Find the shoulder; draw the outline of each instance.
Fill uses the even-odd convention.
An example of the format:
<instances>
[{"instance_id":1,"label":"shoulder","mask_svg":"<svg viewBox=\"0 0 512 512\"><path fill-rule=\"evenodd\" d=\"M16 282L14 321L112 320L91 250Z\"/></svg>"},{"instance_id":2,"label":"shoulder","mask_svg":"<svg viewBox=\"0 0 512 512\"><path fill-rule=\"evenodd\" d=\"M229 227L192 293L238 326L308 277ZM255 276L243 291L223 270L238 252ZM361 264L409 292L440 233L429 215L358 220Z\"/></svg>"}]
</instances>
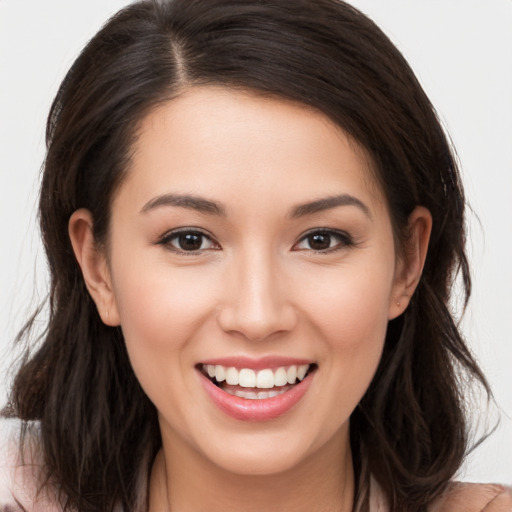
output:
<instances>
[{"instance_id":1,"label":"shoulder","mask_svg":"<svg viewBox=\"0 0 512 512\"><path fill-rule=\"evenodd\" d=\"M17 503L18 499L16 495L15 485L16 475L16 468L18 464L18 452L15 439L19 430L19 423L15 420L9 420L0 417L0 511L22 510Z\"/></svg>"},{"instance_id":2,"label":"shoulder","mask_svg":"<svg viewBox=\"0 0 512 512\"><path fill-rule=\"evenodd\" d=\"M37 494L38 484L38 478L41 467L37 441L38 437L38 424L29 424L23 451L20 450L20 437L22 422L17 419L8 419L0 417L0 512L16 512L25 510L32 512L57 512L61 509L44 493Z\"/></svg>"},{"instance_id":3,"label":"shoulder","mask_svg":"<svg viewBox=\"0 0 512 512\"><path fill-rule=\"evenodd\" d=\"M496 484L478 484L453 482L441 497L434 504L429 510L429 512L512 512L512 488Z\"/></svg>"}]
</instances>

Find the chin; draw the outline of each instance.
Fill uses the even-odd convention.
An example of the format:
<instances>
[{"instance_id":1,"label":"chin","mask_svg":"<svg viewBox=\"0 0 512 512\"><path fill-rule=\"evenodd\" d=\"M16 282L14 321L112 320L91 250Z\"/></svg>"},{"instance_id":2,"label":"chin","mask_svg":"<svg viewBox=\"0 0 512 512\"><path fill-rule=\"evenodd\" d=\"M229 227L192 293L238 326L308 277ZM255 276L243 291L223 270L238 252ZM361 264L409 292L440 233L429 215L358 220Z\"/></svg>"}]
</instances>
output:
<instances>
[{"instance_id":1,"label":"chin","mask_svg":"<svg viewBox=\"0 0 512 512\"><path fill-rule=\"evenodd\" d=\"M259 432L234 433L226 439L221 438L216 441L210 437L208 444L198 447L203 456L207 458L215 466L227 472L242 476L270 476L290 472L304 467L307 462L312 463L319 458L324 460L328 456L338 452L342 459L344 447L348 444L348 421L345 428L328 430L323 432L303 431L298 436L300 429L296 427L290 430L285 428L279 431L269 425L267 429L260 427Z\"/></svg>"},{"instance_id":2,"label":"chin","mask_svg":"<svg viewBox=\"0 0 512 512\"><path fill-rule=\"evenodd\" d=\"M287 446L283 451L282 446L278 448L246 450L244 451L238 450L223 454L211 461L221 469L232 474L243 476L270 476L288 472L300 466L306 456L305 453L300 454L296 452L291 453Z\"/></svg>"}]
</instances>

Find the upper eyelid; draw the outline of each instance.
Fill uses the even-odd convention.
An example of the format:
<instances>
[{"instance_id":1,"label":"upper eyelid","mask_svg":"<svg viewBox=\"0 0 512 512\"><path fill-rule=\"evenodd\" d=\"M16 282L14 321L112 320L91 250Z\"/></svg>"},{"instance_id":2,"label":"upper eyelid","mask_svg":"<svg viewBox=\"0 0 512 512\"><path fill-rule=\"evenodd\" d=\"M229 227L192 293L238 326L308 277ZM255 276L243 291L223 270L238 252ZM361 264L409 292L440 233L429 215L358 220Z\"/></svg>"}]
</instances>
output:
<instances>
[{"instance_id":1,"label":"upper eyelid","mask_svg":"<svg viewBox=\"0 0 512 512\"><path fill-rule=\"evenodd\" d=\"M199 233L204 236L216 242L215 237L205 230L201 228L192 226L190 227L177 228L166 231L163 235L158 237L159 242L160 241L171 238L181 233Z\"/></svg>"},{"instance_id":2,"label":"upper eyelid","mask_svg":"<svg viewBox=\"0 0 512 512\"><path fill-rule=\"evenodd\" d=\"M342 237L351 239L351 241L353 237L346 231L337 229L329 228L325 228L319 227L321 228L313 228L301 234L297 241L303 240L306 237L316 233L325 233L335 235Z\"/></svg>"}]
</instances>

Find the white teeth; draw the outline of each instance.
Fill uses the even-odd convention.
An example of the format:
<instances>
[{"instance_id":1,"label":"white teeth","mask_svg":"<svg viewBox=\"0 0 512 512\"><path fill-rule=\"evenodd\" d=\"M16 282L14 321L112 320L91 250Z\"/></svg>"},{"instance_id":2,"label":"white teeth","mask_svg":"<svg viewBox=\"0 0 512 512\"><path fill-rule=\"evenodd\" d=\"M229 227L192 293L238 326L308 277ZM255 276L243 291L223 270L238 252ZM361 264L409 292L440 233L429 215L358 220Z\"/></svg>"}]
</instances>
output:
<instances>
[{"instance_id":1,"label":"white teeth","mask_svg":"<svg viewBox=\"0 0 512 512\"><path fill-rule=\"evenodd\" d=\"M256 375L254 371L255 370L245 368L240 370L239 375L239 384L241 387L252 388L256 387Z\"/></svg>"},{"instance_id":2,"label":"white teeth","mask_svg":"<svg viewBox=\"0 0 512 512\"><path fill-rule=\"evenodd\" d=\"M254 400L258 400L272 398L284 393L290 389L289 385L278 390L262 391L251 391L244 389L236 388L234 389L230 388L226 388L225 391L229 394L242 398Z\"/></svg>"},{"instance_id":3,"label":"white teeth","mask_svg":"<svg viewBox=\"0 0 512 512\"><path fill-rule=\"evenodd\" d=\"M291 384L295 383L297 376L297 367L293 365L294 366L290 366L287 371L287 380L289 384Z\"/></svg>"},{"instance_id":4,"label":"white teeth","mask_svg":"<svg viewBox=\"0 0 512 512\"><path fill-rule=\"evenodd\" d=\"M309 363L302 365L292 365L288 367L280 367L275 370L269 369L265 369L258 371L248 368L238 369L234 367L225 367L221 365L203 365L203 370L210 378L214 379L219 383L225 380L228 385L237 386L244 388L250 388L271 389L275 387L282 387L288 384L293 385L297 380L302 381L305 377L310 367Z\"/></svg>"},{"instance_id":5,"label":"white teeth","mask_svg":"<svg viewBox=\"0 0 512 512\"><path fill-rule=\"evenodd\" d=\"M276 371L274 375L274 382L275 386L282 386L287 384L288 383L287 378L287 373L285 368L281 367L276 370Z\"/></svg>"},{"instance_id":6,"label":"white teeth","mask_svg":"<svg viewBox=\"0 0 512 512\"><path fill-rule=\"evenodd\" d=\"M237 389L233 390L229 388L226 388L225 391L229 394L243 398L257 400L258 398L258 393L254 391L249 391L242 389Z\"/></svg>"},{"instance_id":7,"label":"white teeth","mask_svg":"<svg viewBox=\"0 0 512 512\"><path fill-rule=\"evenodd\" d=\"M264 369L259 371L256 378L256 387L260 388L267 389L273 388L275 383L274 374L272 370L268 369Z\"/></svg>"},{"instance_id":8,"label":"white teeth","mask_svg":"<svg viewBox=\"0 0 512 512\"><path fill-rule=\"evenodd\" d=\"M300 365L297 369L297 378L301 381L303 380L309 368L309 365Z\"/></svg>"},{"instance_id":9,"label":"white teeth","mask_svg":"<svg viewBox=\"0 0 512 512\"><path fill-rule=\"evenodd\" d=\"M226 383L230 385L238 385L239 383L239 373L237 369L233 367L229 367L226 371L225 375Z\"/></svg>"},{"instance_id":10,"label":"white teeth","mask_svg":"<svg viewBox=\"0 0 512 512\"><path fill-rule=\"evenodd\" d=\"M223 382L225 379L225 371L224 367L220 365L216 365L215 368L215 380L218 382Z\"/></svg>"}]
</instances>

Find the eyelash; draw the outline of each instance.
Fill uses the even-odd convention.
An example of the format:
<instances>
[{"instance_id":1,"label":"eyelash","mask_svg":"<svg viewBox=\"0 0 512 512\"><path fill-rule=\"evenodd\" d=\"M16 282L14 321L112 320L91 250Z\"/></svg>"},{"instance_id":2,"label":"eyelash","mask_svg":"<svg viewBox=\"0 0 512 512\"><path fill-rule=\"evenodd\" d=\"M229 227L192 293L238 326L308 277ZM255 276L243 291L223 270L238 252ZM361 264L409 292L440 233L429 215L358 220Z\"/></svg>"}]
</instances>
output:
<instances>
[{"instance_id":1,"label":"eyelash","mask_svg":"<svg viewBox=\"0 0 512 512\"><path fill-rule=\"evenodd\" d=\"M201 254L206 250L220 250L220 246L205 232L196 228L181 228L183 229L174 230L163 235L157 242L158 245L166 246L172 251L179 255L192 256ZM304 234L296 244L294 244L293 249L300 245L304 241L313 236L325 236L330 237L329 242L333 237L338 239L338 242L332 247L317 250L312 248L306 248L302 250L318 254L327 254L356 245L352 237L347 233L343 231L334 230L326 228L316 228ZM172 242L180 236L193 235L203 238L202 246L205 238L217 247L209 247L205 249L201 249L185 250L174 245Z\"/></svg>"},{"instance_id":2,"label":"eyelash","mask_svg":"<svg viewBox=\"0 0 512 512\"><path fill-rule=\"evenodd\" d=\"M312 248L304 250L318 254L327 254L341 250L356 245L351 235L346 232L325 228L316 228L304 234L294 246L295 247L312 236L316 236L320 235L337 238L338 242L332 247L328 247L327 249L317 250Z\"/></svg>"},{"instance_id":3,"label":"eyelash","mask_svg":"<svg viewBox=\"0 0 512 512\"><path fill-rule=\"evenodd\" d=\"M187 251L173 245L172 241L182 235L196 235L208 240L218 247L212 250L219 250L220 247L208 234L201 230L196 228L181 228L183 229L174 230L165 234L158 240L157 244L165 246L177 254L187 256L193 256L201 253L205 250L209 250L211 248L203 249L196 249Z\"/></svg>"}]
</instances>

